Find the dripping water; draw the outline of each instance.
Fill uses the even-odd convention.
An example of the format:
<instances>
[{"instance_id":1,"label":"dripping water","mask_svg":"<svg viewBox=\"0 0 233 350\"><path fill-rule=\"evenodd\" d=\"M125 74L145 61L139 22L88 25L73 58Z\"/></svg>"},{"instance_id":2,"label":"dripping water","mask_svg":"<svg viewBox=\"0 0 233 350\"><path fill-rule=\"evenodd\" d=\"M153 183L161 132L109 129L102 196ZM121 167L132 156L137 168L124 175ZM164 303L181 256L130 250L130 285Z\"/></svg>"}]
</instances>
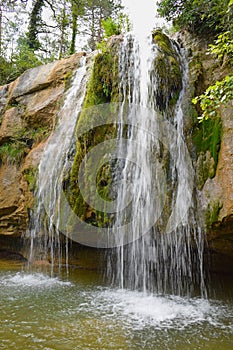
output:
<instances>
[{"instance_id":1,"label":"dripping water","mask_svg":"<svg viewBox=\"0 0 233 350\"><path fill-rule=\"evenodd\" d=\"M59 223L61 212L60 200L63 189L64 175L71 165L71 161L69 158L69 152L74 136L76 122L84 99L86 82L88 77L86 66L86 57L81 57L80 66L77 70L74 77L70 88L65 97L64 103L58 115L58 124L54 132L49 138L44 150L42 158L39 165L38 174L36 200L37 201L33 216L31 219L31 226L29 234L30 238L30 253L29 262L31 263L37 260L44 260L51 262L51 271L53 271L53 267L55 263L60 266L65 263L68 267L68 238L60 235L59 230Z\"/></svg>"}]
</instances>

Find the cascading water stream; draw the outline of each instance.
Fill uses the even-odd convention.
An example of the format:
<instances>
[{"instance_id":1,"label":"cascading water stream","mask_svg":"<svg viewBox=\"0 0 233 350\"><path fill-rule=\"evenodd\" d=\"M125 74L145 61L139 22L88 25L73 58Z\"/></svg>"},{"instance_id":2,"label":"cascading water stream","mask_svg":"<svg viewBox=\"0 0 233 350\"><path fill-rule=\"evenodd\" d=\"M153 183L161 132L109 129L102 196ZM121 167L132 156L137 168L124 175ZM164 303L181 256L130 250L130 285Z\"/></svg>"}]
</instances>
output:
<instances>
[{"instance_id":1,"label":"cascading water stream","mask_svg":"<svg viewBox=\"0 0 233 350\"><path fill-rule=\"evenodd\" d=\"M189 295L196 293L206 297L203 268L204 237L197 223L193 201L194 176L191 161L184 141L183 130L183 117L182 105L184 101L184 93L187 86L188 67L184 53L171 41L173 48L179 58L182 72L182 89L175 107L172 111L172 119L168 101L164 112L160 113L159 102L155 97L159 85L154 65L158 49L152 42L151 36L140 34L136 31L125 36L119 54L119 68L120 90L123 102L119 119L119 147L118 156L125 154L125 160L119 181L116 219L115 224L116 236L120 226L123 233L118 240L118 246L109 261L108 274L114 285L135 290L141 290L145 292L168 293L183 295ZM127 141L125 138L123 124L128 124ZM130 237L130 244L124 246L124 236ZM165 172L166 162L170 164ZM170 190L169 205L167 194ZM170 207L170 211L166 210L166 206ZM127 109L127 118L125 115Z\"/></svg>"},{"instance_id":2,"label":"cascading water stream","mask_svg":"<svg viewBox=\"0 0 233 350\"><path fill-rule=\"evenodd\" d=\"M75 127L78 115L81 109L85 94L85 90L88 77L86 65L86 58L82 57L80 62L80 66L77 70L73 79L72 84L65 97L64 104L61 109L58 116L58 124L55 131L50 137L47 143L41 160L39 165L37 186L38 190L36 196L37 203L31 223L31 228L29 234L31 238L30 249L30 254L29 261L32 262L36 259L45 259L51 262L52 269L55 262L60 266L65 255L66 263L68 262L68 239L65 237L65 254L62 251L64 242L61 242L59 230L58 230L61 211L60 200L63 189L63 179L65 171L69 168L70 162L68 154L73 140L74 140Z\"/></svg>"}]
</instances>

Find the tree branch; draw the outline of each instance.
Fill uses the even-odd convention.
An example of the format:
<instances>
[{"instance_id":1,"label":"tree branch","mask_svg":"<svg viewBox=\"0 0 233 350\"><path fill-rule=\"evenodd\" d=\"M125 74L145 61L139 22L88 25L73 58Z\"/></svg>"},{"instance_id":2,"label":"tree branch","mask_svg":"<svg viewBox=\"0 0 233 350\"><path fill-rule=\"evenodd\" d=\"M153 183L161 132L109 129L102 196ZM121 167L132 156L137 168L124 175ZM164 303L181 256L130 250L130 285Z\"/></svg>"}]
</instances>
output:
<instances>
[{"instance_id":1,"label":"tree branch","mask_svg":"<svg viewBox=\"0 0 233 350\"><path fill-rule=\"evenodd\" d=\"M52 11L55 18L56 18L56 14L55 10L53 6L50 2L51 1L45 0L44 0L49 6Z\"/></svg>"}]
</instances>

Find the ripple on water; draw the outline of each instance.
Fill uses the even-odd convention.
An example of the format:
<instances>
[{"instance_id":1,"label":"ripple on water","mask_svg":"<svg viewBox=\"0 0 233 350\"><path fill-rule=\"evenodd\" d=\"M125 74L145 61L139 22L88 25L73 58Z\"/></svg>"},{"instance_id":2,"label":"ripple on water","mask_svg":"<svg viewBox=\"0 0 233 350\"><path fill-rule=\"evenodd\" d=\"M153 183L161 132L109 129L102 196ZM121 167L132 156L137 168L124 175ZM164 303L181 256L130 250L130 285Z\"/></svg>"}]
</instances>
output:
<instances>
[{"instance_id":1,"label":"ripple on water","mask_svg":"<svg viewBox=\"0 0 233 350\"><path fill-rule=\"evenodd\" d=\"M0 331L4 344L3 349L9 350L14 349L42 350L46 348L67 350L74 349L95 349L107 350L112 349L137 350L141 349L154 350L191 350L195 349L214 350L222 349L233 350L228 346L232 340L232 326L233 310L232 303L225 303L224 301L208 300L197 298L187 298L175 296L147 295L141 292L125 290L119 290L94 284L83 283L82 278L68 281L64 281L60 278L50 276L40 273L18 272L0 276L0 302L2 303L0 319L3 325Z\"/></svg>"}]
</instances>

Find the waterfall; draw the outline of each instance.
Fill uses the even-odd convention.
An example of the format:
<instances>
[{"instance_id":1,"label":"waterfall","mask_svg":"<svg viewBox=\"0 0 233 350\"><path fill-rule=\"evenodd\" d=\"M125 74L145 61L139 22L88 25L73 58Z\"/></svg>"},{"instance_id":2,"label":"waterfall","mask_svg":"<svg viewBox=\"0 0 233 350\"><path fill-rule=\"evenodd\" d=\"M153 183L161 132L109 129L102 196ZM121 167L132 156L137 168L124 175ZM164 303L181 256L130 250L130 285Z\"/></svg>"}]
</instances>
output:
<instances>
[{"instance_id":1,"label":"waterfall","mask_svg":"<svg viewBox=\"0 0 233 350\"><path fill-rule=\"evenodd\" d=\"M62 205L60 205L64 175L71 165L71 161L69 158L69 150L75 138L74 133L78 115L81 109L85 94L85 88L88 76L86 65L86 59L84 56L80 62L80 66L77 70L72 81L72 84L66 94L63 105L57 117L57 125L54 131L48 139L43 155L39 165L38 174L36 200L36 207L31 222L31 226L29 234L30 238L30 254L29 261L32 262L37 259L42 260L50 260L52 268L55 262L60 266L65 261L67 266L68 260L68 237L65 238L61 241L59 230L60 220ZM65 247L65 252L62 251Z\"/></svg>"},{"instance_id":2,"label":"waterfall","mask_svg":"<svg viewBox=\"0 0 233 350\"><path fill-rule=\"evenodd\" d=\"M122 106L119 115L119 125L118 136L119 142L118 159L125 155L123 164L118 165L121 169L117 179L119 183L118 188L116 218L113 229L117 238L117 247L109 259L108 268L108 275L113 284L121 288L137 289L145 292L168 293L183 295L191 295L195 293L206 296L203 267L204 238L199 226L193 200L194 178L191 159L184 141L183 128L183 116L182 106L184 102L184 93L188 83L188 66L184 51L180 49L171 40L171 44L179 57L182 74L182 88L175 107L171 110L168 101L165 101L166 108L161 112L159 99L154 98L158 95L159 83L157 73L154 68L154 63L159 49L152 42L151 36L146 38L139 37L132 33L125 36L119 52L119 68L120 91L122 98ZM128 125L126 138L124 126Z\"/></svg>"},{"instance_id":3,"label":"waterfall","mask_svg":"<svg viewBox=\"0 0 233 350\"><path fill-rule=\"evenodd\" d=\"M88 76L85 61L77 71L59 114L57 128L49 139L39 166L37 205L32 223L31 233L30 261L39 258L51 261L52 268L55 263L60 266L64 259L68 266L68 237L82 244L102 248L112 248L107 267L107 274L113 285L122 288L167 294L188 295L198 294L206 296L203 267L204 239L198 220L193 198L194 186L194 176L191 160L184 139L183 125L184 117L182 108L188 81L188 66L184 51L173 40L169 41L172 51L180 65L182 80L179 89L174 82L173 92L169 91L166 76L162 82L164 88L161 92L161 78L154 64L161 50L147 33L137 31L124 36L119 49L119 92L121 103L94 106L84 111L92 119L77 128L76 137L81 136L105 123L117 126L117 139L107 140L92 148L82 159L78 176L78 185L83 198L89 207L111 215L113 226L98 228L77 217L64 194L64 177L71 170L73 158L69 156L78 115L83 103ZM101 199L95 185L88 183L106 161L113 164L112 174L116 198L111 202ZM177 97L171 106L170 101L176 93ZM169 59L166 68L166 75L170 70Z\"/></svg>"}]
</instances>

